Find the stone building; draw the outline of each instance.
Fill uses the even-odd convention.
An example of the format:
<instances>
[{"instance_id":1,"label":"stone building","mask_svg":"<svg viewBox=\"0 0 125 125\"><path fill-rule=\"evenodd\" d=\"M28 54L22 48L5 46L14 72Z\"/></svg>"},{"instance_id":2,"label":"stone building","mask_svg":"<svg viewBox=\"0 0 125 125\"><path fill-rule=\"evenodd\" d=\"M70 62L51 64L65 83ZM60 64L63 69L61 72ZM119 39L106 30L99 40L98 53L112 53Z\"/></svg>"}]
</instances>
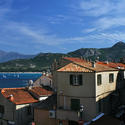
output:
<instances>
[{"instance_id":1,"label":"stone building","mask_svg":"<svg viewBox=\"0 0 125 125\"><path fill-rule=\"evenodd\" d=\"M39 102L47 98L53 93L50 91L48 91L40 87L30 87L26 88L5 88L1 89L0 94L0 125L27 125L31 122L33 121L33 106L37 104Z\"/></svg>"},{"instance_id":2,"label":"stone building","mask_svg":"<svg viewBox=\"0 0 125 125\"><path fill-rule=\"evenodd\" d=\"M53 86L54 86L57 93L57 104L56 109L51 108L46 110L44 106L43 107L41 102L41 104L42 108L39 108L39 107L35 109L36 116L34 116L36 120L36 125L45 124L45 120L46 121L46 125L78 125L80 121L85 122L91 121L94 118L103 113L106 115L111 113L114 112L117 107L123 104L125 104L124 102L124 98L125 92L123 92L125 87L124 83L125 81L124 73L125 71L125 65L116 63L100 62L92 62L88 60L85 60L77 58L64 57L63 59L58 62L56 62L56 60L52 66L53 73L52 71L53 79ZM53 118L48 116L50 116L51 109L55 115ZM43 118L39 117L43 115ZM47 114L45 115L42 114Z\"/></svg>"},{"instance_id":3,"label":"stone building","mask_svg":"<svg viewBox=\"0 0 125 125\"><path fill-rule=\"evenodd\" d=\"M35 86L47 86L53 88L52 80L52 76L51 75L47 75L49 76L43 74L41 77L36 80L33 84Z\"/></svg>"},{"instance_id":4,"label":"stone building","mask_svg":"<svg viewBox=\"0 0 125 125\"><path fill-rule=\"evenodd\" d=\"M121 89L124 89L124 76L123 78L124 70L125 68L123 68L125 65L120 63L116 67L108 66L110 65L105 65L99 62L90 62L89 60L85 60L77 58L63 57L62 61L54 63L52 69L53 67L53 83L57 91L57 118L62 123L67 121L67 124L78 124L78 122L81 118L85 123L85 121L89 121L91 120L102 112L106 114L110 114L116 107L120 105L121 102L122 105L121 100L123 101L124 94L122 92L123 96L122 97L120 96L122 98L120 101L118 99L119 95L118 95L116 90L121 91ZM81 115L80 109L82 106L83 110L82 114Z\"/></svg>"}]
</instances>

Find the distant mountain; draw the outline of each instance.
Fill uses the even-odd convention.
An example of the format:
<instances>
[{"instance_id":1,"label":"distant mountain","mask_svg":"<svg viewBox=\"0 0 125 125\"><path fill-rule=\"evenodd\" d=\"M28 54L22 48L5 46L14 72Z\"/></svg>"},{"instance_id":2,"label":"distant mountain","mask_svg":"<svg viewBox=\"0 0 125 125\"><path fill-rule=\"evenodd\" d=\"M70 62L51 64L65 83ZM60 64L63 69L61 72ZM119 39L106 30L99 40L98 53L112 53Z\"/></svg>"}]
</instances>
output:
<instances>
[{"instance_id":1,"label":"distant mountain","mask_svg":"<svg viewBox=\"0 0 125 125\"><path fill-rule=\"evenodd\" d=\"M0 62L6 62L11 60L20 59L27 59L35 57L35 55L26 55L14 52L7 52L0 50Z\"/></svg>"},{"instance_id":2,"label":"distant mountain","mask_svg":"<svg viewBox=\"0 0 125 125\"><path fill-rule=\"evenodd\" d=\"M96 48L82 48L72 52L66 53L68 54L56 53L41 53L36 56L36 57L29 59L18 59L6 62L7 63L1 63L0 66L0 71L28 71L40 71L48 69L52 63L55 59L57 60L63 56L77 57L81 57L93 60L97 60L97 59L101 61L107 61L105 60L112 61L119 61L121 57L122 58L125 57L125 43L120 41L111 47L107 48L102 48L98 49ZM0 51L0 55L1 57L1 52L4 56L4 52ZM18 58L18 53L17 56ZM14 55L16 55L15 53ZM5 54L6 56L6 53Z\"/></svg>"},{"instance_id":3,"label":"distant mountain","mask_svg":"<svg viewBox=\"0 0 125 125\"><path fill-rule=\"evenodd\" d=\"M20 59L9 61L4 63L0 63L0 71L3 72L14 72L12 71L17 72L39 72L37 71L41 72L43 70L49 69L54 60L57 59L57 60L66 54L56 53L41 53L39 54L35 57L30 59Z\"/></svg>"},{"instance_id":4,"label":"distant mountain","mask_svg":"<svg viewBox=\"0 0 125 125\"><path fill-rule=\"evenodd\" d=\"M125 57L125 43L120 41L120 42L117 43L111 47L107 48L102 48L98 49L94 48L82 48L72 52L69 52L68 55L75 57L82 57L80 56L94 60L98 59L102 61L108 60L111 61L115 61L113 60L117 61L121 60L119 59Z\"/></svg>"}]
</instances>

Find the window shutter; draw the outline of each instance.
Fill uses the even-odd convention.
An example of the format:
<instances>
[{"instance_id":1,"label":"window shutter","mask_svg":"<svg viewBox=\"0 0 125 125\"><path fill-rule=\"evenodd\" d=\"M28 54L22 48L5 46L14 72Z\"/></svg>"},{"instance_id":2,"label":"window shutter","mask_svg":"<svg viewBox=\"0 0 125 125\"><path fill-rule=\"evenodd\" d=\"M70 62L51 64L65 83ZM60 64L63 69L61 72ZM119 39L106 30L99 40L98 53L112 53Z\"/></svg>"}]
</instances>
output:
<instances>
[{"instance_id":1,"label":"window shutter","mask_svg":"<svg viewBox=\"0 0 125 125\"><path fill-rule=\"evenodd\" d=\"M71 99L71 110L77 111L80 110L80 99Z\"/></svg>"},{"instance_id":2,"label":"window shutter","mask_svg":"<svg viewBox=\"0 0 125 125\"><path fill-rule=\"evenodd\" d=\"M82 75L78 75L78 79L79 85L82 85L83 84Z\"/></svg>"},{"instance_id":3,"label":"window shutter","mask_svg":"<svg viewBox=\"0 0 125 125\"><path fill-rule=\"evenodd\" d=\"M70 75L70 85L73 85L73 75Z\"/></svg>"}]
</instances>

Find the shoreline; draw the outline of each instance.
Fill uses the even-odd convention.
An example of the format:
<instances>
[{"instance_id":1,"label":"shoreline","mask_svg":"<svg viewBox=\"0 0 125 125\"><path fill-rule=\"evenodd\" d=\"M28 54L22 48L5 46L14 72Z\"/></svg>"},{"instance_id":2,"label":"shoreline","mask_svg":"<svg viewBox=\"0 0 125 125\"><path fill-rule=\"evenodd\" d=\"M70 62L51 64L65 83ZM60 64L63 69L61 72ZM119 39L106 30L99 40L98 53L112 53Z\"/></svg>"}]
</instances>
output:
<instances>
[{"instance_id":1,"label":"shoreline","mask_svg":"<svg viewBox=\"0 0 125 125\"><path fill-rule=\"evenodd\" d=\"M37 73L42 74L42 72L0 72L1 73L11 73L9 74L13 73L17 74L15 73L19 73L23 74L24 73L33 74Z\"/></svg>"}]
</instances>

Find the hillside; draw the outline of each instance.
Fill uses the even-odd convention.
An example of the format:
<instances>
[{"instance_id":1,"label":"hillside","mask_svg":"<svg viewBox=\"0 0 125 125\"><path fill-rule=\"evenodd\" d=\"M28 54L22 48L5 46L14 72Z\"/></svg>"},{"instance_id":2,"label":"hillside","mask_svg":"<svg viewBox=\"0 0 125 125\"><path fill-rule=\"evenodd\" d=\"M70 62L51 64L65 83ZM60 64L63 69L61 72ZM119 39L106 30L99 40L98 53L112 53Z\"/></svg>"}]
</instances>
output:
<instances>
[{"instance_id":1,"label":"hillside","mask_svg":"<svg viewBox=\"0 0 125 125\"><path fill-rule=\"evenodd\" d=\"M17 72L22 71L26 72L35 71L40 71L48 69L51 65L54 60L57 59L57 60L63 56L79 57L83 56L81 57L87 58L93 60L99 59L101 61L107 61L105 60L112 61L119 61L121 57L122 58L125 57L125 43L123 42L119 42L117 43L111 47L107 48L102 48L98 49L94 48L82 48L72 52L66 53L68 54L56 53L41 53L35 57L30 59L19 59L11 61L9 61L5 63L0 63L0 71L6 72L13 71Z\"/></svg>"},{"instance_id":2,"label":"hillside","mask_svg":"<svg viewBox=\"0 0 125 125\"><path fill-rule=\"evenodd\" d=\"M63 56L64 55L66 54L52 53L42 53L33 58L29 59L21 59L9 61L5 63L0 63L0 71L3 72L40 72L40 71L48 69L54 60L57 59L57 60Z\"/></svg>"},{"instance_id":3,"label":"hillside","mask_svg":"<svg viewBox=\"0 0 125 125\"><path fill-rule=\"evenodd\" d=\"M108 60L109 61L115 61L113 60L117 61L121 60L119 59L125 57L125 43L120 41L120 42L117 43L111 47L107 48L102 48L98 49L94 48L82 48L72 52L68 53L68 55L75 57L82 57L80 56L94 60L98 59L102 61Z\"/></svg>"},{"instance_id":4,"label":"hillside","mask_svg":"<svg viewBox=\"0 0 125 125\"><path fill-rule=\"evenodd\" d=\"M26 55L15 52L7 52L0 50L0 62L6 62L11 60L20 59L27 59L35 57L35 55Z\"/></svg>"}]
</instances>

